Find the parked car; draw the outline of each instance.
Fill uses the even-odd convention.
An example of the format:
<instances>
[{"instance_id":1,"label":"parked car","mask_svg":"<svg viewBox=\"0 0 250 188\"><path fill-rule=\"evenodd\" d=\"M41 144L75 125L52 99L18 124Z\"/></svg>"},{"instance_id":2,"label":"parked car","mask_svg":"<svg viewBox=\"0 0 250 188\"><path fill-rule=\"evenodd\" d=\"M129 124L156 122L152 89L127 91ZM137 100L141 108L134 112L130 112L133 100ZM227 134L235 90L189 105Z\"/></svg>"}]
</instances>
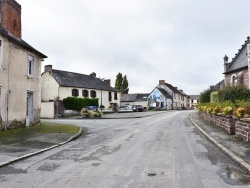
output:
<instances>
[{"instance_id":1,"label":"parked car","mask_svg":"<svg viewBox=\"0 0 250 188\"><path fill-rule=\"evenodd\" d=\"M133 105L132 108L133 111L136 112L142 112L143 110L143 109L142 105Z\"/></svg>"}]
</instances>

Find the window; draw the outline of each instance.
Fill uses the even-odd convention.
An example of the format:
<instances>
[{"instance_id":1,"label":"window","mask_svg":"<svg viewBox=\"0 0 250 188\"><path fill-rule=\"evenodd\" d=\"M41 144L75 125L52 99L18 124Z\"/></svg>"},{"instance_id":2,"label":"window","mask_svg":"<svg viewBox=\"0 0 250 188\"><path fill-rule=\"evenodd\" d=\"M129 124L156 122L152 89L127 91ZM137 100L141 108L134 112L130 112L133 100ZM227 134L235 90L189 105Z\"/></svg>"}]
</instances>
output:
<instances>
[{"instance_id":1,"label":"window","mask_svg":"<svg viewBox=\"0 0 250 188\"><path fill-rule=\"evenodd\" d=\"M97 97L96 96L96 91L92 90L90 92L90 96L93 98Z\"/></svg>"},{"instance_id":2,"label":"window","mask_svg":"<svg viewBox=\"0 0 250 188\"><path fill-rule=\"evenodd\" d=\"M237 83L237 78L234 74L232 77L232 84L234 87Z\"/></svg>"},{"instance_id":3,"label":"window","mask_svg":"<svg viewBox=\"0 0 250 188\"><path fill-rule=\"evenodd\" d=\"M115 91L114 96L114 100L118 100L117 93Z\"/></svg>"},{"instance_id":4,"label":"window","mask_svg":"<svg viewBox=\"0 0 250 188\"><path fill-rule=\"evenodd\" d=\"M34 77L34 57L30 56L28 56L28 74L27 72L28 76L33 77Z\"/></svg>"},{"instance_id":5,"label":"window","mask_svg":"<svg viewBox=\"0 0 250 188\"><path fill-rule=\"evenodd\" d=\"M75 97L79 96L79 94L78 89L72 89L72 96L77 96Z\"/></svg>"},{"instance_id":6,"label":"window","mask_svg":"<svg viewBox=\"0 0 250 188\"><path fill-rule=\"evenodd\" d=\"M82 90L82 96L84 97L88 97L89 95L89 94L88 90Z\"/></svg>"},{"instance_id":7,"label":"window","mask_svg":"<svg viewBox=\"0 0 250 188\"><path fill-rule=\"evenodd\" d=\"M112 96L110 91L109 94L109 101L112 101Z\"/></svg>"}]
</instances>

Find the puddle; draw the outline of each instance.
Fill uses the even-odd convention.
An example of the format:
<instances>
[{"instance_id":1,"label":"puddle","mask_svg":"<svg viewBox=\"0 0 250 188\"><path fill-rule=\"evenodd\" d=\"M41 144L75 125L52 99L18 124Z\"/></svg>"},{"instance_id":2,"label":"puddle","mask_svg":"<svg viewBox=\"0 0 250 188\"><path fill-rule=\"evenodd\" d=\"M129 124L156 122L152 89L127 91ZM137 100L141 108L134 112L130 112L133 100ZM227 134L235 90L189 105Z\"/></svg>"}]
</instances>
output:
<instances>
[{"instance_id":1,"label":"puddle","mask_svg":"<svg viewBox=\"0 0 250 188\"><path fill-rule=\"evenodd\" d=\"M221 177L224 181L225 182L232 185L247 185L245 184L249 185L250 183L250 175L238 169L233 168L229 166L227 166L223 171L222 173L221 171Z\"/></svg>"}]
</instances>

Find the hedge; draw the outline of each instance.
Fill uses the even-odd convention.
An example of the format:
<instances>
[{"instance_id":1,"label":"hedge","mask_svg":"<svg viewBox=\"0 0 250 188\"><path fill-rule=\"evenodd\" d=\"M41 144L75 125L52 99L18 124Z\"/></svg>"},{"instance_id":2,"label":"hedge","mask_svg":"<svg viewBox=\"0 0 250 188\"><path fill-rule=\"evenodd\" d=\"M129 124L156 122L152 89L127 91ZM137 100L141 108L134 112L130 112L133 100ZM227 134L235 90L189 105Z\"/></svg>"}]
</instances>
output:
<instances>
[{"instance_id":1,"label":"hedge","mask_svg":"<svg viewBox=\"0 0 250 188\"><path fill-rule=\"evenodd\" d=\"M99 106L98 103L98 98L84 98L72 97L68 97L64 99L63 98L63 103L66 110L74 110L81 111L81 109L86 107L87 106Z\"/></svg>"}]
</instances>

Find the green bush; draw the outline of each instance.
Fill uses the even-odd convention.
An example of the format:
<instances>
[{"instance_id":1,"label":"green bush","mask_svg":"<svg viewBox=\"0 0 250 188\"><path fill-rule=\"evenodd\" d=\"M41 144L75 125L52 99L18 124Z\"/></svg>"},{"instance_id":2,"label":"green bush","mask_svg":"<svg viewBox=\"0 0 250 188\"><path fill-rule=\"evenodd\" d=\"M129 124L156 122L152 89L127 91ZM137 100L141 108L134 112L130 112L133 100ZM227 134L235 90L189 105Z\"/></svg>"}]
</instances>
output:
<instances>
[{"instance_id":1,"label":"green bush","mask_svg":"<svg viewBox=\"0 0 250 188\"><path fill-rule=\"evenodd\" d=\"M250 90L243 86L235 86L231 87L227 87L218 91L219 101L221 102L226 101L230 101L234 103L236 103L237 100L249 100L250 98Z\"/></svg>"},{"instance_id":2,"label":"green bush","mask_svg":"<svg viewBox=\"0 0 250 188\"><path fill-rule=\"evenodd\" d=\"M94 99L86 98L70 97L66 97L68 98L63 99L63 102L65 109L70 110L74 110L81 111L81 109L86 107L87 106L99 106L98 103L98 98L92 98Z\"/></svg>"},{"instance_id":3,"label":"green bush","mask_svg":"<svg viewBox=\"0 0 250 188\"><path fill-rule=\"evenodd\" d=\"M210 94L215 90L209 89L205 90L200 94L200 102L203 103L209 103L210 101Z\"/></svg>"}]
</instances>

